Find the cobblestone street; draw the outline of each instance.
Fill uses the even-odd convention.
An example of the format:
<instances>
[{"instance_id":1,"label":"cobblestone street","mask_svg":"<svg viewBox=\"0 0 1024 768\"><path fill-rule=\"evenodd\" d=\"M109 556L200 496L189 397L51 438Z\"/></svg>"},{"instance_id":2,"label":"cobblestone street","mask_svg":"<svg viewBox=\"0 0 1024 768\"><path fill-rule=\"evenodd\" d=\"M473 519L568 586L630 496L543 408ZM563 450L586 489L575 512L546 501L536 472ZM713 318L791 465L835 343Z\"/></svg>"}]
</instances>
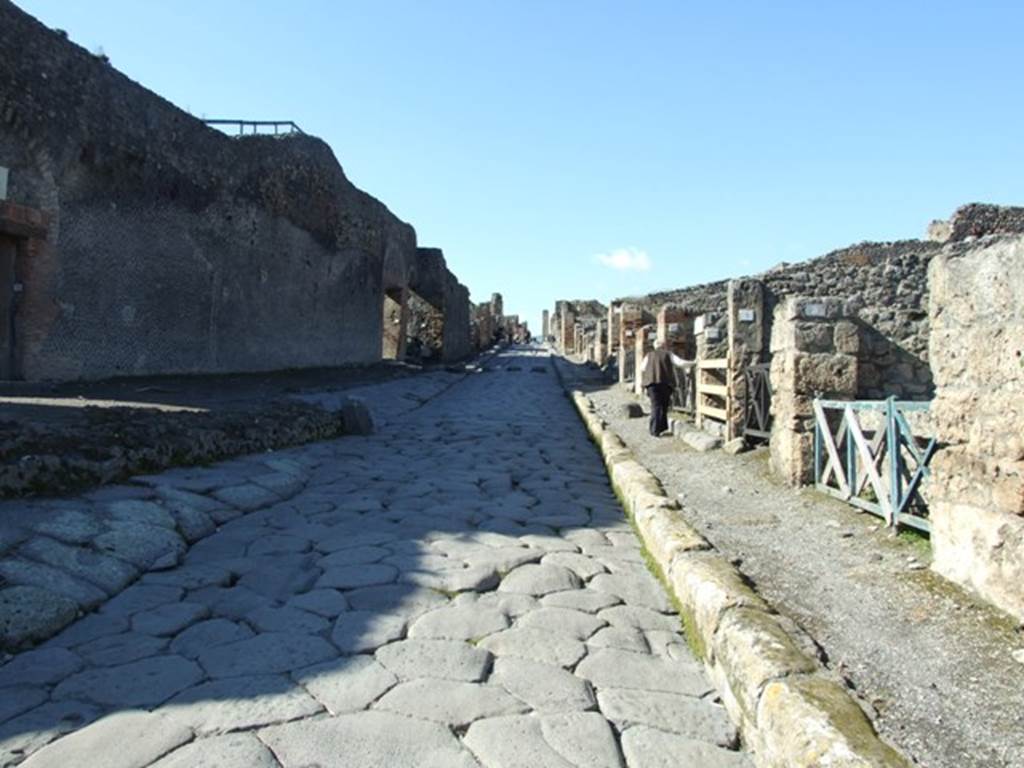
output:
<instances>
[{"instance_id":1,"label":"cobblestone street","mask_svg":"<svg viewBox=\"0 0 1024 768\"><path fill-rule=\"evenodd\" d=\"M165 508L169 499L212 517L219 528L190 547L177 566L149 573L36 649L18 654L0 669L0 765L143 768L358 766L651 768L680 765L725 768L753 765L709 682L680 633L680 623L662 587L647 570L637 539L609 487L603 465L559 384L546 353L513 349L488 361L485 371L464 377L433 373L362 392L378 421L378 432L143 479L118 502L122 514L175 525Z\"/></svg>"}]
</instances>

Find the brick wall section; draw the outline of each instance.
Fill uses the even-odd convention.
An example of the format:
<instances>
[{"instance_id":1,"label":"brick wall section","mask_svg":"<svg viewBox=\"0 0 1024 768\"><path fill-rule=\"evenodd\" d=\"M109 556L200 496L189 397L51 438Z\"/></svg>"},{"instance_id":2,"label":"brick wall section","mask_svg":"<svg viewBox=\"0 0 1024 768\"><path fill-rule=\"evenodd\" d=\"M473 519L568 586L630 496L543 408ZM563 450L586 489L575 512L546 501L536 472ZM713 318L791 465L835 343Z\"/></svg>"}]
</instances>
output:
<instances>
[{"instance_id":1,"label":"brick wall section","mask_svg":"<svg viewBox=\"0 0 1024 768\"><path fill-rule=\"evenodd\" d=\"M937 388L932 410L937 433L944 445L932 461L932 476L928 485L935 569L947 578L967 586L1020 619L1024 619L1024 453L1024 236L1007 236L954 244L932 261L930 314L932 322L931 357Z\"/></svg>"}]
</instances>

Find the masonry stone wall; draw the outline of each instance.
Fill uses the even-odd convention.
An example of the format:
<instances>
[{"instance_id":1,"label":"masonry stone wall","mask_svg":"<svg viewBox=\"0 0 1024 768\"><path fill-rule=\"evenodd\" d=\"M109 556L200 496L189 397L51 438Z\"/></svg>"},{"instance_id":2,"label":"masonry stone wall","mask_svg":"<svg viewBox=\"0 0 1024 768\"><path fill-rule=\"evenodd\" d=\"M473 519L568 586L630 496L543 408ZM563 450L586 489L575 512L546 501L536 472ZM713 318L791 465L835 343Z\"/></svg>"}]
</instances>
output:
<instances>
[{"instance_id":1,"label":"masonry stone wall","mask_svg":"<svg viewBox=\"0 0 1024 768\"><path fill-rule=\"evenodd\" d=\"M350 183L327 144L311 136L229 138L125 77L106 63L47 28L5 0L0 0L0 50L18 52L0 59L0 166L10 167L9 199L43 211L49 219L46 246L22 265L26 279L17 314L16 346L22 376L31 379L181 372L221 372L371 362L382 357L383 290L410 284L430 270L417 269L416 232L379 202ZM445 280L454 281L441 262Z\"/></svg>"},{"instance_id":2,"label":"masonry stone wall","mask_svg":"<svg viewBox=\"0 0 1024 768\"><path fill-rule=\"evenodd\" d=\"M930 273L931 360L936 382L936 397L932 406L935 428L943 445L931 463L932 474L928 486L935 570L949 579L969 587L1009 612L1024 620L1024 368L1024 236L1004 236L951 245L932 261Z\"/></svg>"}]
</instances>

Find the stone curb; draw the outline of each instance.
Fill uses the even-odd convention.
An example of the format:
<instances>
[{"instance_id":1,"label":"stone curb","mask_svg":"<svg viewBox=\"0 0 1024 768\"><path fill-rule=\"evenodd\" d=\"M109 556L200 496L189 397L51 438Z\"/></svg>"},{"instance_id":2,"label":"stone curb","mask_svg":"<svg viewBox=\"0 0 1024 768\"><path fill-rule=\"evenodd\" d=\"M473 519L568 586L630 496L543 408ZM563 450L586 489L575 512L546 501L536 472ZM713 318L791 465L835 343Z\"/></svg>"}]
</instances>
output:
<instances>
[{"instance_id":1,"label":"stone curb","mask_svg":"<svg viewBox=\"0 0 1024 768\"><path fill-rule=\"evenodd\" d=\"M737 723L760 768L906 768L911 764L878 737L870 720L843 687L829 676L818 660L800 649L813 644L782 618L749 586L738 571L683 519L680 503L666 496L658 478L637 461L620 437L602 421L590 399L577 390L570 395L587 429L604 458L613 487L633 519L645 545L677 600L695 652L699 654L729 713Z\"/></svg>"}]
</instances>

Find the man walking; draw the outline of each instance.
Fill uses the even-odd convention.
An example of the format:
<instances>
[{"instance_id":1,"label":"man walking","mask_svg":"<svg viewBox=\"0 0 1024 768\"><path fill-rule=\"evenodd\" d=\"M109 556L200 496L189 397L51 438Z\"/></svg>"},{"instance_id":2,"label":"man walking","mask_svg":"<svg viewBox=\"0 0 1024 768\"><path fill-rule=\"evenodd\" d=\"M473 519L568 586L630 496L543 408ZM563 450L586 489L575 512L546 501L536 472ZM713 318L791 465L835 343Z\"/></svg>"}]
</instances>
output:
<instances>
[{"instance_id":1,"label":"man walking","mask_svg":"<svg viewBox=\"0 0 1024 768\"><path fill-rule=\"evenodd\" d=\"M645 356L642 362L642 384L648 395L650 402L650 414L649 430L651 435L657 437L668 429L667 413L675 383L674 365L682 365L686 362L666 348L666 341L659 337L655 343L655 348Z\"/></svg>"}]
</instances>

